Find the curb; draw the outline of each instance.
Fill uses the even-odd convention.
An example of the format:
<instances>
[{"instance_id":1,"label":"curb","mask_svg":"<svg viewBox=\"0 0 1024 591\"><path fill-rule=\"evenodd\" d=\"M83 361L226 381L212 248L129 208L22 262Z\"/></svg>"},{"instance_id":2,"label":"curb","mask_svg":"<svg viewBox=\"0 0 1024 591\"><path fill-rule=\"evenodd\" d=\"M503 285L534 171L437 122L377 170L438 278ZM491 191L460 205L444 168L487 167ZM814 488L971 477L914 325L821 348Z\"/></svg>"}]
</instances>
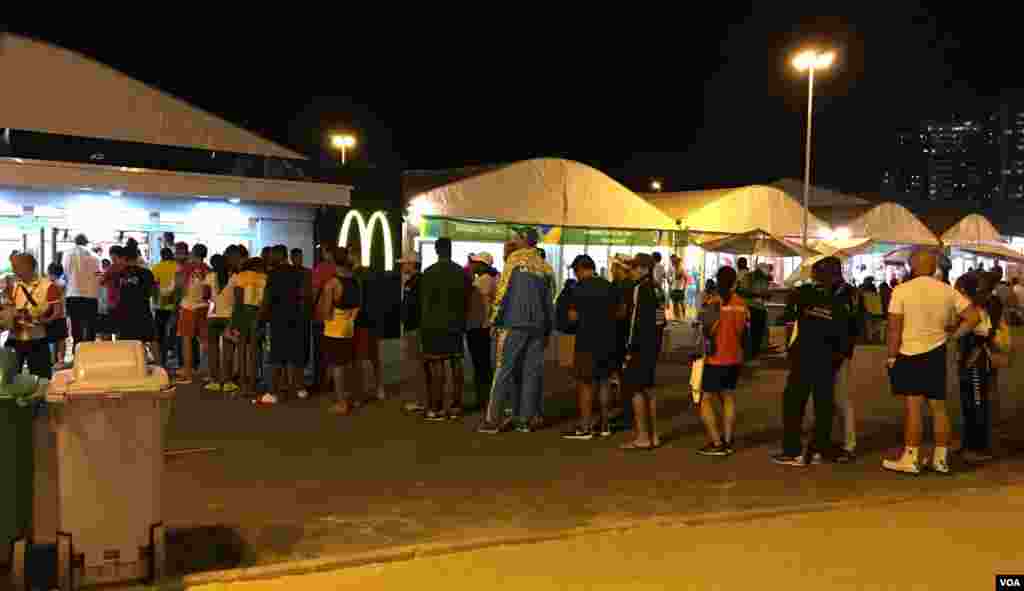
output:
<instances>
[{"instance_id":1,"label":"curb","mask_svg":"<svg viewBox=\"0 0 1024 591\"><path fill-rule=\"evenodd\" d=\"M867 500L826 502L773 508L711 513L693 516L669 516L644 518L597 526L587 526L545 534L476 539L463 541L428 543L375 550L352 555L334 556L194 574L155 585L126 587L126 591L181 591L193 586L263 580L353 568L371 565L386 564L447 555L494 547L527 545L606 533L622 533L642 527L698 527L716 524L737 523L795 515L849 509L882 507L916 501L939 499L949 497L952 493L940 493L875 497ZM1019 485L1019 482L991 488L959 490L957 494L989 493Z\"/></svg>"}]
</instances>

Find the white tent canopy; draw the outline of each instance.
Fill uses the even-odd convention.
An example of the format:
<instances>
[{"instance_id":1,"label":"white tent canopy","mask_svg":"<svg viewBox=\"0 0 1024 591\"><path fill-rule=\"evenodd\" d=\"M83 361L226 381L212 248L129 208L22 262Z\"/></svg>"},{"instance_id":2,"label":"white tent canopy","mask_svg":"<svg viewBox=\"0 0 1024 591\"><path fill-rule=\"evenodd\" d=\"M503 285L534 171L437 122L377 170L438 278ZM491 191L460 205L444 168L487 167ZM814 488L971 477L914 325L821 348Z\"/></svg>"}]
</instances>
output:
<instances>
[{"instance_id":1,"label":"white tent canopy","mask_svg":"<svg viewBox=\"0 0 1024 591\"><path fill-rule=\"evenodd\" d=\"M248 154L290 159L306 159L303 155L278 145L82 55L59 47L17 35L0 32L0 78L4 91L0 99L0 127L45 132L56 134Z\"/></svg>"},{"instance_id":2,"label":"white tent canopy","mask_svg":"<svg viewBox=\"0 0 1024 591\"><path fill-rule=\"evenodd\" d=\"M809 207L848 207L870 205L869 201L855 196L811 185L808 194ZM772 183L771 186L778 188L802 203L804 186L803 181L795 179L781 179Z\"/></svg>"},{"instance_id":3,"label":"white tent canopy","mask_svg":"<svg viewBox=\"0 0 1024 591\"><path fill-rule=\"evenodd\" d=\"M989 220L980 214L969 214L942 234L941 239L944 245L949 246L976 245L982 244L999 245L1004 242L999 232Z\"/></svg>"},{"instance_id":4,"label":"white tent canopy","mask_svg":"<svg viewBox=\"0 0 1024 591\"><path fill-rule=\"evenodd\" d=\"M430 190L415 197L410 204L411 211L418 215L531 224L546 224L579 227L625 229L680 230L672 219L617 182L596 169L577 162L559 159L535 159L520 162Z\"/></svg>"},{"instance_id":5,"label":"white tent canopy","mask_svg":"<svg viewBox=\"0 0 1024 591\"><path fill-rule=\"evenodd\" d=\"M914 214L904 207L898 204L887 202L878 205L852 220L847 226L851 238L869 238L877 242L905 245L920 245L935 246L939 245L939 241L931 231Z\"/></svg>"},{"instance_id":6,"label":"white tent canopy","mask_svg":"<svg viewBox=\"0 0 1024 591\"><path fill-rule=\"evenodd\" d=\"M776 236L800 236L802 232L803 209L801 203L776 187L755 185L729 189L672 193L647 193L642 196L673 219L679 220L682 227L695 232L714 234L740 234L760 229ZM812 214L808 218L808 236L822 238L829 233L828 225Z\"/></svg>"}]
</instances>

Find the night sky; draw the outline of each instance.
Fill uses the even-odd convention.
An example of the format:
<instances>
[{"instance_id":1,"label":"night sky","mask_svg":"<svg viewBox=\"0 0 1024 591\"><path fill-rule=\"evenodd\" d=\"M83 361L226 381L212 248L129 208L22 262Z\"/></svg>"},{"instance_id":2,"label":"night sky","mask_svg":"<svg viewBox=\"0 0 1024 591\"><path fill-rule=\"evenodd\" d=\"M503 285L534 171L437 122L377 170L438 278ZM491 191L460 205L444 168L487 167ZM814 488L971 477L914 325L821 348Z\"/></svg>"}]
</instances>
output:
<instances>
[{"instance_id":1,"label":"night sky","mask_svg":"<svg viewBox=\"0 0 1024 591\"><path fill-rule=\"evenodd\" d=\"M65 25L10 23L8 29L75 49L245 127L317 158L324 153L324 139L330 129L354 130L362 141L356 156L379 165L429 169L553 156L583 161L604 170L635 189L644 189L650 176L662 177L668 190L737 185L802 175L806 81L788 65L795 48L820 40L840 51L837 66L816 85L814 182L851 191L876 191L886 148L895 130L955 112L971 115L986 109L986 98L1021 84L1018 17L986 9L976 17L964 16L969 4L952 5L948 13L891 0L871 14L813 17L798 3L721 3L737 7L731 12L708 13L706 7L602 13L595 7L565 15L554 8L509 4L492 11L462 11L458 16L397 10L385 20L347 12L287 14L287 5L278 5L262 20L256 7L233 20L195 13L154 15L138 26L103 20Z\"/></svg>"}]
</instances>

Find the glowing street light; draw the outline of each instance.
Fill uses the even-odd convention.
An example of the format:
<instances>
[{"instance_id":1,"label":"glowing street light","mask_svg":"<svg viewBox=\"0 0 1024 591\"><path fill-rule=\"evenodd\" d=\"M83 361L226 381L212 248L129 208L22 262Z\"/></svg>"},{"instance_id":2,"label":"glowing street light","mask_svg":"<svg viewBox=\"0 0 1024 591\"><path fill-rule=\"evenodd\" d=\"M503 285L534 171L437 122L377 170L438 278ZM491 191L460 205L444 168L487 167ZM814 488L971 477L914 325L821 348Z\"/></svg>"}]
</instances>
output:
<instances>
[{"instance_id":1,"label":"glowing street light","mask_svg":"<svg viewBox=\"0 0 1024 591\"><path fill-rule=\"evenodd\" d=\"M346 164L347 149L348 150L356 146L356 140L354 136L347 134L334 134L331 139L332 146L336 149L340 150L341 156L341 161L342 165Z\"/></svg>"},{"instance_id":2,"label":"glowing street light","mask_svg":"<svg viewBox=\"0 0 1024 591\"><path fill-rule=\"evenodd\" d=\"M662 189L662 185L661 181L654 179L656 180L652 180L650 185L652 190L655 192L660 192Z\"/></svg>"},{"instance_id":3,"label":"glowing street light","mask_svg":"<svg viewBox=\"0 0 1024 591\"><path fill-rule=\"evenodd\" d=\"M835 59L835 53L831 51L825 52L820 52L813 50L807 50L801 52L794 57L792 64L800 72L808 71L808 98L805 157L804 186L803 202L804 208L802 232L802 242L805 249L807 246L808 217L810 182L813 99L814 74L816 70L824 70L830 67Z\"/></svg>"}]
</instances>

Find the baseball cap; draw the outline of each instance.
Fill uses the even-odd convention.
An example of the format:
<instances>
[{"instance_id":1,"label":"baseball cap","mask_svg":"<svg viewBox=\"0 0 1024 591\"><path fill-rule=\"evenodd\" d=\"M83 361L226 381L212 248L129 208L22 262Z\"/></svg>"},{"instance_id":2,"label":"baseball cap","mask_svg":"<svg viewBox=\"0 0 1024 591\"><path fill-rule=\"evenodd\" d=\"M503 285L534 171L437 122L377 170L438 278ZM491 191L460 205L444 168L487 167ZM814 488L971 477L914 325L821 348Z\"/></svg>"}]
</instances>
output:
<instances>
[{"instance_id":1,"label":"baseball cap","mask_svg":"<svg viewBox=\"0 0 1024 591\"><path fill-rule=\"evenodd\" d=\"M470 256L470 260L477 262L481 262L486 264L489 266L493 266L494 261L493 257L490 253L486 252L482 252Z\"/></svg>"},{"instance_id":2,"label":"baseball cap","mask_svg":"<svg viewBox=\"0 0 1024 591\"><path fill-rule=\"evenodd\" d=\"M631 266L638 267L653 268L655 263L653 258L651 254L645 253L639 253L629 262Z\"/></svg>"},{"instance_id":3,"label":"baseball cap","mask_svg":"<svg viewBox=\"0 0 1024 591\"><path fill-rule=\"evenodd\" d=\"M593 259L588 254L582 254L575 257L570 266L570 268L574 270L581 267L591 269L596 269L596 265Z\"/></svg>"}]
</instances>

